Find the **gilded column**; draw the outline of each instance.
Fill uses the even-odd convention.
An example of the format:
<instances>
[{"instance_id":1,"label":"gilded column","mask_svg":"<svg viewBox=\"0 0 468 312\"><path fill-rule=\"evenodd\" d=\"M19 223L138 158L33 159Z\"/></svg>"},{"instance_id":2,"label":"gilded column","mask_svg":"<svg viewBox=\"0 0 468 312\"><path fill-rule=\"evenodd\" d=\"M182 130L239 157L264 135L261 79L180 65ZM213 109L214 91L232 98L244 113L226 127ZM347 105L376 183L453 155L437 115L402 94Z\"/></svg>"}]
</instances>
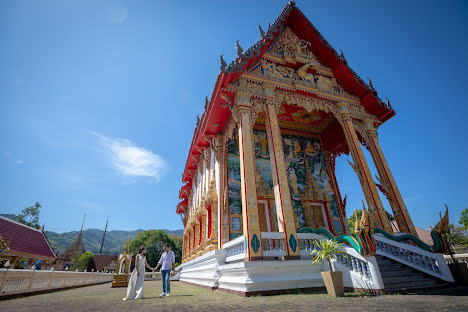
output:
<instances>
[{"instance_id":1,"label":"gilded column","mask_svg":"<svg viewBox=\"0 0 468 312\"><path fill-rule=\"evenodd\" d=\"M193 241L192 228L189 228L188 233L189 238L188 241L187 260L190 260L191 255L192 251Z\"/></svg>"},{"instance_id":2,"label":"gilded column","mask_svg":"<svg viewBox=\"0 0 468 312\"><path fill-rule=\"evenodd\" d=\"M210 185L207 198L210 204L210 210L206 211L211 215L209 219L212 223L206 229L212 231L208 233L208 237L210 242L209 250L216 249L218 242L217 228L218 208L218 200L215 175L217 170L213 169L212 174Z\"/></svg>"},{"instance_id":3,"label":"gilded column","mask_svg":"<svg viewBox=\"0 0 468 312\"><path fill-rule=\"evenodd\" d=\"M198 245L199 241L199 223L197 218L194 223L194 252L196 252L199 244Z\"/></svg>"},{"instance_id":4,"label":"gilded column","mask_svg":"<svg viewBox=\"0 0 468 312\"><path fill-rule=\"evenodd\" d=\"M268 144L270 156L271 170L273 184L278 225L279 232L283 232L285 236L285 245L287 253L286 259L295 259L300 258L300 249L298 245L297 234L294 219L294 214L289 186L289 180L286 171L282 139L276 111L276 101L274 97L274 91L270 89L266 89L265 93L269 96L265 105L265 121Z\"/></svg>"},{"instance_id":5,"label":"gilded column","mask_svg":"<svg viewBox=\"0 0 468 312\"><path fill-rule=\"evenodd\" d=\"M227 207L224 207L225 200L224 200L225 178L226 173L224 169L225 167L225 151L224 138L222 135L218 135L215 140L216 146L214 150L218 166L216 173L217 179L217 209L217 223L216 232L218 240L218 249L223 249L223 244L229 240L229 225L224 222L225 218L227 222Z\"/></svg>"},{"instance_id":6,"label":"gilded column","mask_svg":"<svg viewBox=\"0 0 468 312\"><path fill-rule=\"evenodd\" d=\"M205 184L204 188L205 192L205 199L209 190L211 174L211 169L212 171L211 164L211 150L212 149L208 148L206 150L206 156L204 160L205 162L205 168L204 172L205 180Z\"/></svg>"},{"instance_id":7,"label":"gilded column","mask_svg":"<svg viewBox=\"0 0 468 312\"><path fill-rule=\"evenodd\" d=\"M263 253L260 227L259 223L255 175L256 171L255 157L253 141L253 132L252 109L250 101L250 95L244 93L238 92L235 98L235 104L236 108L232 112L238 122L239 147L240 157L241 193L245 256L246 255L245 261L253 261L263 259Z\"/></svg>"},{"instance_id":8,"label":"gilded column","mask_svg":"<svg viewBox=\"0 0 468 312\"><path fill-rule=\"evenodd\" d=\"M388 199L400 231L417 235L416 231L400 192L397 186L380 146L376 129L372 121L366 120L364 122L364 126L367 137L367 143L379 174L384 193Z\"/></svg>"},{"instance_id":9,"label":"gilded column","mask_svg":"<svg viewBox=\"0 0 468 312\"><path fill-rule=\"evenodd\" d=\"M392 229L385 210L380 199L378 192L360 145L349 111L349 109L346 103L339 103L340 115L342 119L344 132L347 140L348 146L354 162L354 168L360 180L364 195L365 195L374 227L385 229L388 233L393 233Z\"/></svg>"},{"instance_id":10,"label":"gilded column","mask_svg":"<svg viewBox=\"0 0 468 312\"><path fill-rule=\"evenodd\" d=\"M330 179L332 185L331 185L335 195L335 200L340 212L340 222L343 228L343 232L349 234L351 233L349 227L348 221L346 217L346 212L339 189L336 178L335 171L335 159L331 156L329 152L324 150L323 153L324 159Z\"/></svg>"},{"instance_id":11,"label":"gilded column","mask_svg":"<svg viewBox=\"0 0 468 312\"><path fill-rule=\"evenodd\" d=\"M206 241L206 229L207 225L206 221L207 217L207 211L208 210L204 209L201 215L200 220L201 231L200 232L201 237L199 237L199 245L202 246L203 246Z\"/></svg>"}]
</instances>

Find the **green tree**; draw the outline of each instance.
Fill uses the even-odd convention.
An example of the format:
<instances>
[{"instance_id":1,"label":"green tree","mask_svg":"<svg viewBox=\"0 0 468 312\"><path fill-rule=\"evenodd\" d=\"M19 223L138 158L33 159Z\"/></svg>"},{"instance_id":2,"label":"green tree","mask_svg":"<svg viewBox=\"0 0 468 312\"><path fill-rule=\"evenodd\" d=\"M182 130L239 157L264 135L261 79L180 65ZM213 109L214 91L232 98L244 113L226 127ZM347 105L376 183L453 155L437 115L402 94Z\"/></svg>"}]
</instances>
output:
<instances>
[{"instance_id":1,"label":"green tree","mask_svg":"<svg viewBox=\"0 0 468 312\"><path fill-rule=\"evenodd\" d=\"M174 252L176 257L176 262L180 262L180 255L178 259L176 244L173 239L168 236L164 231L160 230L148 230L137 234L135 238L131 240L130 245L130 252L135 256L141 246L145 246L147 250L147 262L151 267L155 267L159 260L161 255L164 251L164 245L169 244Z\"/></svg>"},{"instance_id":2,"label":"green tree","mask_svg":"<svg viewBox=\"0 0 468 312\"><path fill-rule=\"evenodd\" d=\"M34 228L39 229L39 220L40 208L42 208L41 203L37 202L32 206L28 207L22 210L22 211L18 216L18 221L21 223Z\"/></svg>"},{"instance_id":3,"label":"green tree","mask_svg":"<svg viewBox=\"0 0 468 312\"><path fill-rule=\"evenodd\" d=\"M180 263L182 258L183 242L183 238L175 234L171 234L170 237L174 242L175 243L175 247L173 251L174 251L176 260L176 268Z\"/></svg>"},{"instance_id":4,"label":"green tree","mask_svg":"<svg viewBox=\"0 0 468 312\"><path fill-rule=\"evenodd\" d=\"M459 222L465 229L468 229L468 207L462 211L461 216Z\"/></svg>"},{"instance_id":5,"label":"green tree","mask_svg":"<svg viewBox=\"0 0 468 312\"><path fill-rule=\"evenodd\" d=\"M83 271L89 267L93 259L93 253L89 252L91 251L86 251L74 262L73 267L72 269L74 270L78 269L79 271Z\"/></svg>"},{"instance_id":6,"label":"green tree","mask_svg":"<svg viewBox=\"0 0 468 312\"><path fill-rule=\"evenodd\" d=\"M355 224L356 224L356 220L354 212L353 213L353 214L348 217L348 221L351 232L354 232ZM356 211L355 209L358 219L359 220L360 220L362 215L362 211L361 209L357 209Z\"/></svg>"}]
</instances>

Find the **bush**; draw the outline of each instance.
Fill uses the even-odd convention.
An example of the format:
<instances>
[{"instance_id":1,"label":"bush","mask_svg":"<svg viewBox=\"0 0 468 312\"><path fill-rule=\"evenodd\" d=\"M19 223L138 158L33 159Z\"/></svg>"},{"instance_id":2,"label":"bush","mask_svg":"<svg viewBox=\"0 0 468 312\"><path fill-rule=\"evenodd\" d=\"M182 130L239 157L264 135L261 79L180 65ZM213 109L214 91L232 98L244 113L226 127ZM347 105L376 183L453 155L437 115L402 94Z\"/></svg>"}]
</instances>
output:
<instances>
[{"instance_id":1,"label":"bush","mask_svg":"<svg viewBox=\"0 0 468 312\"><path fill-rule=\"evenodd\" d=\"M74 270L78 269L79 271L83 271L88 268L91 264L93 260L93 253L89 252L91 251L85 251L87 252L83 253L73 265L72 270Z\"/></svg>"}]
</instances>

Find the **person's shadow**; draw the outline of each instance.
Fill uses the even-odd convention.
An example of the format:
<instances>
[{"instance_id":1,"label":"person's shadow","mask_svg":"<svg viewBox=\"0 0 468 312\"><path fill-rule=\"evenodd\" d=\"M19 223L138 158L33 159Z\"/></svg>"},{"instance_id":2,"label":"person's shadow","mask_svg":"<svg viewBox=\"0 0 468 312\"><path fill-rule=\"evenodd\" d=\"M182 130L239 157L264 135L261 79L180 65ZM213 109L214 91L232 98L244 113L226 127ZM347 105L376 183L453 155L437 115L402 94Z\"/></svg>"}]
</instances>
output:
<instances>
[{"instance_id":1,"label":"person's shadow","mask_svg":"<svg viewBox=\"0 0 468 312\"><path fill-rule=\"evenodd\" d=\"M157 295L153 297L151 297L153 296L149 297L140 298L144 300L149 299L164 299L167 297L160 297ZM180 294L178 295L172 295L169 297L188 297L193 296L195 295L185 294Z\"/></svg>"}]
</instances>

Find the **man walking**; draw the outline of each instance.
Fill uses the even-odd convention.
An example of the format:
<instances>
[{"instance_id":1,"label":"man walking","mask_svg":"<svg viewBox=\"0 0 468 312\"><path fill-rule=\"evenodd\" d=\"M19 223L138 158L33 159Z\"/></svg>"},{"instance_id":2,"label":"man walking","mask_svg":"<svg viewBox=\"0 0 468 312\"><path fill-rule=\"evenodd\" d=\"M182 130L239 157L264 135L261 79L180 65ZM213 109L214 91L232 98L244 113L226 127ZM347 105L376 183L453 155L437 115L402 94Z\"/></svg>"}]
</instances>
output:
<instances>
[{"instance_id":1,"label":"man walking","mask_svg":"<svg viewBox=\"0 0 468 312\"><path fill-rule=\"evenodd\" d=\"M170 295L170 276L171 270L174 271L175 256L173 251L171 251L170 247L167 243L164 248L165 252L161 255L160 259L155 269L156 271L161 265L161 272L163 291L160 296L161 297L165 297L163 296L169 297Z\"/></svg>"}]
</instances>

